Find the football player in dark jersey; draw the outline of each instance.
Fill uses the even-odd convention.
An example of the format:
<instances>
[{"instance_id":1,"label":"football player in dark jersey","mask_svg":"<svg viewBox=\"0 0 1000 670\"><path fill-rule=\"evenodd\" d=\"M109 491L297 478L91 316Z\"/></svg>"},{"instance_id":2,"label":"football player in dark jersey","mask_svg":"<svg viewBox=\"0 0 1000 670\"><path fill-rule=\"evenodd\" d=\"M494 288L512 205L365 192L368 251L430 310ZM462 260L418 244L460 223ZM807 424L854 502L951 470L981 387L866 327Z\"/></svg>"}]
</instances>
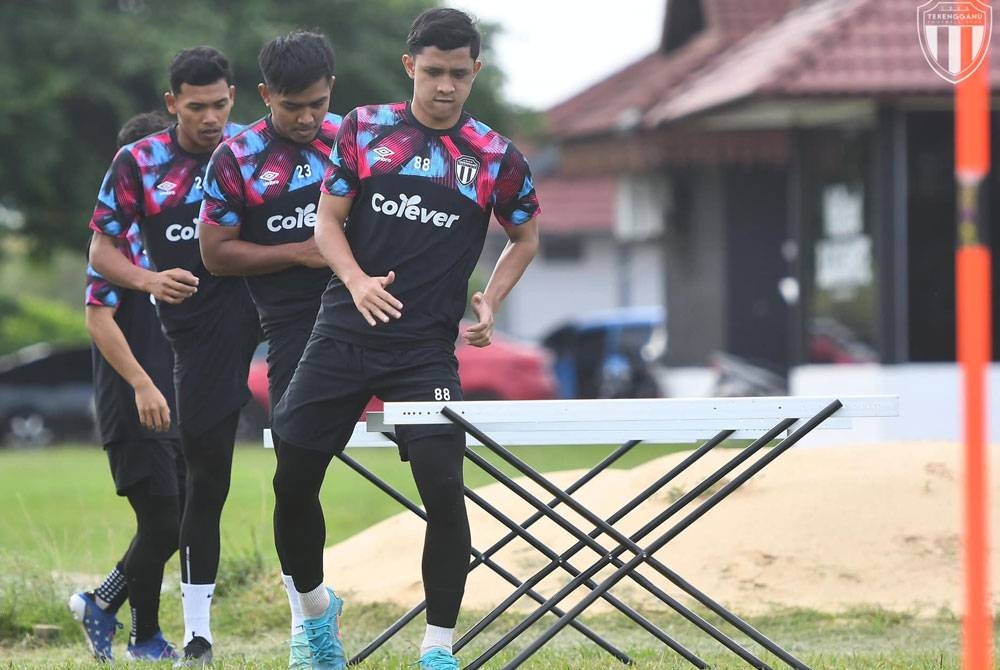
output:
<instances>
[{"instance_id":1,"label":"football player in dark jersey","mask_svg":"<svg viewBox=\"0 0 1000 670\"><path fill-rule=\"evenodd\" d=\"M184 471L176 425L171 420L174 413L171 351L162 334L149 294L113 286L88 265L86 296L86 326L93 340L94 393L98 428L118 494L127 498L136 516L137 530L125 555L97 589L74 594L69 601L70 611L81 624L89 647L97 660L112 661L112 640L119 626L115 613L128 598L132 623L126 655L130 660L159 660L177 657L174 647L164 639L157 620L164 564L176 550L180 511L183 497ZM168 127L172 121L161 112L148 112L131 117L118 133L119 148ZM136 226L132 225L121 251L136 266L149 267Z\"/></svg>"},{"instance_id":2,"label":"football player in dark jersey","mask_svg":"<svg viewBox=\"0 0 1000 670\"><path fill-rule=\"evenodd\" d=\"M119 286L148 291L156 298L158 316L174 354L174 380L181 445L187 471L186 499L180 527L181 588L185 624L184 663L199 664L212 660L210 608L219 559L219 521L229 488L234 444L239 412L250 396L247 386L248 368L260 336L257 315L244 282L236 277L215 277L204 268L199 250L195 220L201 205L204 171L211 154L220 141L242 129L227 122L235 93L228 59L212 47L196 47L180 52L170 64L170 89L165 95L166 107L178 121L168 129L121 148L105 178L90 226L97 233L91 246L91 262L97 271ZM137 223L147 253L157 273L128 263L114 246Z\"/></svg>"},{"instance_id":3,"label":"football player in dark jersey","mask_svg":"<svg viewBox=\"0 0 1000 670\"><path fill-rule=\"evenodd\" d=\"M344 118L324 181L314 237L334 273L306 350L275 413L274 430L279 445L274 485L276 496L276 542L301 596L306 631L317 668L344 668L337 621L343 602L323 584L324 517L318 495L331 458L344 448L366 403L374 393L386 401L457 401L463 399L453 350L466 300L468 280L480 256L490 219L494 216L510 238L484 291L471 299L477 321L464 336L472 346L489 346L494 326L494 315L538 249L537 202L527 161L508 139L462 111L479 69L480 34L469 16L458 10L437 8L421 14L412 25L402 63L414 86L410 102L359 107ZM463 496L464 434L452 425L400 426L397 432L429 519L421 559L428 620L419 660L422 670L448 670L460 667L452 652L453 632L463 595L470 550L469 526Z\"/></svg>"},{"instance_id":4,"label":"football player in dark jersey","mask_svg":"<svg viewBox=\"0 0 1000 670\"><path fill-rule=\"evenodd\" d=\"M272 408L285 391L309 338L331 271L318 250L313 236L320 185L329 163L329 157L342 117L329 113L334 76L334 54L327 37L313 32L297 31L270 41L260 52L259 63L263 79L259 90L270 113L215 149L206 173L205 192L199 220L199 237L205 266L215 274L245 276L260 318L268 348L269 395ZM283 577L292 613L289 668L312 668L297 592L290 576L283 570Z\"/></svg>"}]
</instances>

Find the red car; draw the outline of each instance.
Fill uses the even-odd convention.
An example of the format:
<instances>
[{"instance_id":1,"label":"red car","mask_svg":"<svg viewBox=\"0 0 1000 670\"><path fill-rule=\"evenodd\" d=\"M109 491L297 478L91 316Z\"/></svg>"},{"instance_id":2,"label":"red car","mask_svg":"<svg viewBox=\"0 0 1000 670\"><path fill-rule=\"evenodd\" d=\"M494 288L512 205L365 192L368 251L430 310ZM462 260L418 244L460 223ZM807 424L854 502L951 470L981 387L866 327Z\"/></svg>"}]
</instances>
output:
<instances>
[{"instance_id":1,"label":"red car","mask_svg":"<svg viewBox=\"0 0 1000 670\"><path fill-rule=\"evenodd\" d=\"M460 338L455 352L459 365L460 380L466 400L521 400L552 399L556 397L556 383L552 367L551 357L545 349L539 346L514 340L495 332L491 344L484 348L469 346Z\"/></svg>"},{"instance_id":2,"label":"red car","mask_svg":"<svg viewBox=\"0 0 1000 670\"><path fill-rule=\"evenodd\" d=\"M491 345L482 349L468 345L460 338L455 352L459 365L460 379L466 400L518 400L551 399L556 397L556 382L552 371L550 355L542 347L513 340L495 332ZM255 403L262 408L269 408L266 357L266 347L262 345L255 356L250 368L248 383ZM379 411L382 406L382 401L374 397L365 410Z\"/></svg>"}]
</instances>

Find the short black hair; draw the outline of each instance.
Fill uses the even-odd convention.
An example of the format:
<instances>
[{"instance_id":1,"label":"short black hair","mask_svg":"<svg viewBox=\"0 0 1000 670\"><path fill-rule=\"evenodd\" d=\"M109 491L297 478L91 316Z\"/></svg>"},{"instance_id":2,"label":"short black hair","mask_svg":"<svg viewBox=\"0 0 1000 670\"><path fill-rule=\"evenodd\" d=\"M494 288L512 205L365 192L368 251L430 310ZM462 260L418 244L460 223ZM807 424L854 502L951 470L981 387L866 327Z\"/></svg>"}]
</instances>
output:
<instances>
[{"instance_id":1,"label":"short black hair","mask_svg":"<svg viewBox=\"0 0 1000 670\"><path fill-rule=\"evenodd\" d=\"M319 32L296 30L286 35L275 38L263 46L258 57L258 63L266 86L272 91L280 94L297 93L313 85L321 78L333 77L335 64L333 48L328 38Z\"/></svg>"},{"instance_id":2,"label":"short black hair","mask_svg":"<svg viewBox=\"0 0 1000 670\"><path fill-rule=\"evenodd\" d=\"M120 129L117 136L117 143L119 147L132 143L149 135L162 130L171 125L172 121L163 111L155 110L134 115L125 122Z\"/></svg>"},{"instance_id":3,"label":"short black hair","mask_svg":"<svg viewBox=\"0 0 1000 670\"><path fill-rule=\"evenodd\" d=\"M168 68L171 89L175 94L180 92L180 88L184 84L199 86L209 85L223 79L231 86L233 82L233 76L229 61L222 53L213 47L205 46L199 46L180 51L173 58Z\"/></svg>"},{"instance_id":4,"label":"short black hair","mask_svg":"<svg viewBox=\"0 0 1000 670\"><path fill-rule=\"evenodd\" d=\"M448 51L468 46L473 59L478 59L481 46L481 35L476 24L470 16L464 12L453 8L434 8L423 12L414 20L407 38L407 48L410 55L415 55L427 47L435 47L444 51Z\"/></svg>"}]
</instances>

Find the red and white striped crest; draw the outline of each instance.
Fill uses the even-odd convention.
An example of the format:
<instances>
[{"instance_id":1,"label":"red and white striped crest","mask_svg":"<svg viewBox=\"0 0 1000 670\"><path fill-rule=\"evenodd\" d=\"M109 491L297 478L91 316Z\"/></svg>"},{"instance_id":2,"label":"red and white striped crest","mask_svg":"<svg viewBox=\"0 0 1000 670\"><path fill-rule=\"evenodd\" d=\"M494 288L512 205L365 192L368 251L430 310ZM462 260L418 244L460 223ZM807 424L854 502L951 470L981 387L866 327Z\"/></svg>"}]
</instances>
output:
<instances>
[{"instance_id":1,"label":"red and white striped crest","mask_svg":"<svg viewBox=\"0 0 1000 670\"><path fill-rule=\"evenodd\" d=\"M955 1L931 0L918 8L918 32L921 49L931 68L946 81L956 84L972 74L982 64L990 42L992 29L992 8L979 0L963 0Z\"/></svg>"}]
</instances>

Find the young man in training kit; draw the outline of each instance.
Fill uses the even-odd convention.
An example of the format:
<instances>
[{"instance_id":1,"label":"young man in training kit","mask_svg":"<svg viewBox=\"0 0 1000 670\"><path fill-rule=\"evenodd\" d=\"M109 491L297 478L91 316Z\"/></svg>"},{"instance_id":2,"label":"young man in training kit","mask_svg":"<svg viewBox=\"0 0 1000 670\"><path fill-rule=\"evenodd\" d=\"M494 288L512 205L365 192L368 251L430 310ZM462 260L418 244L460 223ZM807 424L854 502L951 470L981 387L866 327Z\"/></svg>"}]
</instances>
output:
<instances>
[{"instance_id":1,"label":"young man in training kit","mask_svg":"<svg viewBox=\"0 0 1000 670\"><path fill-rule=\"evenodd\" d=\"M105 178L90 226L97 233L91 246L91 262L96 270L116 285L149 292L156 298L158 315L175 357L174 376L181 444L187 470L186 499L179 532L183 608L185 621L184 664L201 664L211 661L210 607L219 560L219 521L229 487L235 434L240 409L250 397L246 383L250 359L259 340L259 321L243 281L235 277L213 277L201 262L195 222L200 207L204 170L212 151L222 140L241 129L227 123L234 96L230 64L220 52L207 46L182 50L170 63L170 90L164 95L168 111L178 119L171 128L120 150ZM157 273L129 264L114 245L137 223L150 261L161 271Z\"/></svg>"},{"instance_id":2,"label":"young man in training kit","mask_svg":"<svg viewBox=\"0 0 1000 670\"><path fill-rule=\"evenodd\" d=\"M462 400L454 348L469 279L479 257L492 213L511 237L484 292L473 296L472 307L479 321L464 336L474 346L488 346L493 332L495 311L526 268L538 248L537 203L527 163L510 141L462 111L479 68L480 34L468 15L453 9L432 9L418 17L411 28L402 65L414 83L411 102L357 108L344 119L323 186L315 236L320 249L336 276L326 291L313 333L274 418L278 461L274 482L276 498L276 542L299 592L315 668L344 669L346 661L338 633L342 601L323 582L324 519L318 495L330 460L345 446L367 401L374 393L387 401ZM421 646L420 667L424 670L458 669L451 645L464 588L469 559L470 535L463 495L464 434L452 426L408 426L397 431L428 516L422 562L428 626Z\"/></svg>"},{"instance_id":3,"label":"young man in training kit","mask_svg":"<svg viewBox=\"0 0 1000 670\"><path fill-rule=\"evenodd\" d=\"M331 272L313 239L320 185L329 163L329 155L342 118L328 112L334 80L334 52L325 35L299 31L272 40L262 49L258 58L263 80L258 89L270 113L215 149L206 173L204 198L199 219L200 243L205 266L216 275L245 275L268 345L269 396L272 408L284 393L309 338ZM278 553L292 614L289 668L310 668L309 648L303 630L299 600L282 554Z\"/></svg>"},{"instance_id":4,"label":"young man in training kit","mask_svg":"<svg viewBox=\"0 0 1000 670\"><path fill-rule=\"evenodd\" d=\"M88 266L85 302L87 328L93 340L94 395L98 427L118 495L126 497L135 514L137 529L125 555L97 589L74 594L68 602L72 614L82 625L90 649L98 661L112 661L112 639L121 626L115 615L127 598L130 604L132 625L126 655L129 660L163 660L177 657L174 647L162 637L158 619L159 601L164 565L176 549L185 470L179 447L179 434L174 422L173 357L147 293L115 287ZM159 111L135 115L124 124L118 135L119 148L170 126L170 119ZM131 227L121 251L132 264L148 268L137 225Z\"/></svg>"}]
</instances>

